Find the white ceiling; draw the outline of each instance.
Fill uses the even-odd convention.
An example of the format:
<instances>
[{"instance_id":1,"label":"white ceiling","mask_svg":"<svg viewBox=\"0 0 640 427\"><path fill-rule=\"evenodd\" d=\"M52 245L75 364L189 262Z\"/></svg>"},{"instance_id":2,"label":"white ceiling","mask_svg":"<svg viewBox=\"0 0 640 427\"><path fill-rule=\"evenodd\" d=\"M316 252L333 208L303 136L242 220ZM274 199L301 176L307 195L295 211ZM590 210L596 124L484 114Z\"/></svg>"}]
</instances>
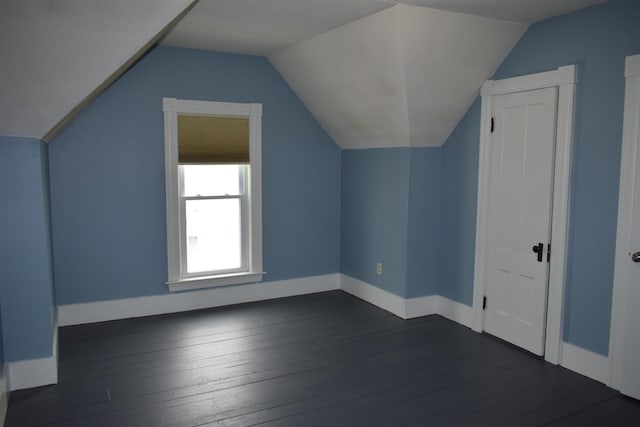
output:
<instances>
[{"instance_id":1,"label":"white ceiling","mask_svg":"<svg viewBox=\"0 0 640 427\"><path fill-rule=\"evenodd\" d=\"M407 5L397 5L375 14L306 40L270 56L270 60L338 145L343 148L367 148L419 146L439 146L444 142L475 97L480 86L491 75L526 29L524 24Z\"/></svg>"},{"instance_id":2,"label":"white ceiling","mask_svg":"<svg viewBox=\"0 0 640 427\"><path fill-rule=\"evenodd\" d=\"M201 0L162 43L174 46L266 56L314 36L401 3L427 7L529 24L551 17L560 15L609 0L407 0L403 1L393 0Z\"/></svg>"},{"instance_id":3,"label":"white ceiling","mask_svg":"<svg viewBox=\"0 0 640 427\"><path fill-rule=\"evenodd\" d=\"M131 60L144 51L144 47L191 4L193 0L95 0L91 1L67 0L1 0L0 8L0 135L25 136L43 138L67 119L68 115L110 81L117 77Z\"/></svg>"},{"instance_id":4,"label":"white ceiling","mask_svg":"<svg viewBox=\"0 0 640 427\"><path fill-rule=\"evenodd\" d=\"M48 140L114 80L187 11L195 0L0 0L0 135L29 136ZM170 45L267 56L273 58L287 48L295 49L298 44L396 5L396 0L200 0L163 42ZM422 48L440 50L433 43L447 45L450 41L443 39L430 40L430 46L398 40L398 28L389 28L383 23L379 33L370 38L386 46L386 57L362 59L379 63L382 69L367 71L368 76L360 87L360 92L372 87L379 76L393 79L386 88L394 92L384 116L393 117L393 138L403 135L399 140L431 139L416 125L425 117L435 119L444 114L445 129L466 109L456 105L456 114L451 114L449 105L431 103L425 106L423 97L412 100L415 94L421 93L412 82L417 82L430 56L421 55ZM602 0L409 0L404 3L528 23L606 1ZM308 100L313 93L302 96L299 84L292 84L317 118L324 114ZM336 99L327 99L325 107L337 105L358 121L362 112L348 113L349 105L333 104ZM291 83L297 79L287 67L281 65L281 71ZM316 86L323 92L335 82L325 80ZM364 140L369 137L360 131L347 139ZM327 130L335 126L330 120L320 120ZM370 121L355 127L368 130ZM441 73L448 73L447 69L428 67ZM480 77L476 76L461 84L466 85ZM351 141L338 141L343 146L350 146ZM403 38L408 32L404 29L400 33ZM384 89L374 93L385 94ZM373 128L368 133L379 132ZM439 135L442 130L433 129Z\"/></svg>"},{"instance_id":5,"label":"white ceiling","mask_svg":"<svg viewBox=\"0 0 640 427\"><path fill-rule=\"evenodd\" d=\"M163 41L166 45L267 56L323 127L341 148L436 146L442 145L476 96L482 83L490 77L530 23L606 1L602 0L381 0L200 0L196 6Z\"/></svg>"}]
</instances>

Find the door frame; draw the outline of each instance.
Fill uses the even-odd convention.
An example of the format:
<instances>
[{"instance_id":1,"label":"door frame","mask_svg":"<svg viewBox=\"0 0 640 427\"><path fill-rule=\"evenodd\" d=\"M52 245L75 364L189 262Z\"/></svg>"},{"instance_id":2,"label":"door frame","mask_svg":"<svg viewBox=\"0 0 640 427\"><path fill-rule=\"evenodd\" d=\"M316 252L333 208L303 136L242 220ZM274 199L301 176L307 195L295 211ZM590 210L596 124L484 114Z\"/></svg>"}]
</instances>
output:
<instances>
[{"instance_id":1,"label":"door frame","mask_svg":"<svg viewBox=\"0 0 640 427\"><path fill-rule=\"evenodd\" d=\"M621 161L617 229L612 305L609 347L609 374L611 387L619 389L622 379L622 365L624 338L625 303L629 287L629 279L630 267L628 251L631 243L630 236L632 221L631 211L633 206L634 182L635 169L640 166L635 163L636 155L638 148L638 136L640 132L640 55L626 57L625 70L625 77L626 83Z\"/></svg>"},{"instance_id":2,"label":"door frame","mask_svg":"<svg viewBox=\"0 0 640 427\"><path fill-rule=\"evenodd\" d=\"M545 347L545 360L554 364L560 363L563 319L569 222L570 196L570 182L573 146L573 136L575 101L575 88L577 81L577 65L567 65L555 70L500 80L489 80L484 83L481 90L482 104L480 135L476 231L472 330L482 332L484 328L483 301L486 291L488 252L489 205L490 135L491 112L494 96L525 91L554 87L558 87L558 102L556 128L555 169L553 183L553 208L551 222L552 231L551 236L552 247L549 277Z\"/></svg>"}]
</instances>

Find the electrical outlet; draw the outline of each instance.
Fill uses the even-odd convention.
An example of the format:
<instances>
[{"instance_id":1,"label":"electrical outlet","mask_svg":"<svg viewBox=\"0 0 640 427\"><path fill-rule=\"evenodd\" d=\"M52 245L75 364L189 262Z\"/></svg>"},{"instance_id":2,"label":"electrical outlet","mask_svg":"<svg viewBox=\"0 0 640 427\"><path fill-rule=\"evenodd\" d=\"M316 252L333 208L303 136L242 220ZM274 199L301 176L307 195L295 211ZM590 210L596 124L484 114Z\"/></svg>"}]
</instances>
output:
<instances>
[{"instance_id":1,"label":"electrical outlet","mask_svg":"<svg viewBox=\"0 0 640 427\"><path fill-rule=\"evenodd\" d=\"M382 275L382 263L378 262L376 265L376 274L378 275Z\"/></svg>"}]
</instances>

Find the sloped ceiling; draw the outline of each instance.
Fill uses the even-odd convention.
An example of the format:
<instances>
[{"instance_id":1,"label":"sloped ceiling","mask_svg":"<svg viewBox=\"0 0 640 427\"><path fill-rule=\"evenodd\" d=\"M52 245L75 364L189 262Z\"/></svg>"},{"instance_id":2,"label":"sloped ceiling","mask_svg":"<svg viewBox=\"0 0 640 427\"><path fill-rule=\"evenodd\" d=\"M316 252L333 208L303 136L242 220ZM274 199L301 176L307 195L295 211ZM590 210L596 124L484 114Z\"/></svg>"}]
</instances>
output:
<instances>
[{"instance_id":1,"label":"sloped ceiling","mask_svg":"<svg viewBox=\"0 0 640 427\"><path fill-rule=\"evenodd\" d=\"M400 4L304 41L269 56L271 61L309 108L327 131L342 148L362 148L412 146L439 146L444 142L477 94L480 86L494 71L526 29L525 24L408 5Z\"/></svg>"},{"instance_id":2,"label":"sloped ceiling","mask_svg":"<svg viewBox=\"0 0 640 427\"><path fill-rule=\"evenodd\" d=\"M412 146L438 146L443 143L477 94L482 83L490 77L530 23L607 1L603 0L363 0L201 0L198 4L163 42L168 45L267 56L322 125L341 148L358 148Z\"/></svg>"},{"instance_id":3,"label":"sloped ceiling","mask_svg":"<svg viewBox=\"0 0 640 427\"><path fill-rule=\"evenodd\" d=\"M410 137L402 35L398 8L394 7L315 37L271 56L270 60L341 148L349 147L407 145Z\"/></svg>"},{"instance_id":4,"label":"sloped ceiling","mask_svg":"<svg viewBox=\"0 0 640 427\"><path fill-rule=\"evenodd\" d=\"M0 95L0 135L26 136L48 139L73 116L73 112L82 107L98 91L119 76L133 60L143 53L160 34L192 4L194 0L29 0L3 0L0 6Z\"/></svg>"},{"instance_id":5,"label":"sloped ceiling","mask_svg":"<svg viewBox=\"0 0 640 427\"><path fill-rule=\"evenodd\" d=\"M49 140L154 44L168 33L164 43L175 46L269 56L321 122L343 147L392 145L437 145L466 108L471 86L476 88L512 43L513 34L509 23L499 23L496 19L515 21L527 24L609 0L405 0L404 3L492 18L499 28L494 35L479 19L476 30L451 31L433 20L436 12L401 6L394 10L385 10L401 2L394 0L1 0L0 10L0 135L29 136ZM486 52L473 40L474 50L459 46L473 31L481 44L493 39L500 47ZM448 21L477 21L449 14ZM379 12L383 15L372 16L369 23L353 22ZM482 66L467 66L475 54ZM314 49L305 53L299 43ZM435 82L445 85L448 97ZM332 60L331 67L318 57ZM311 74L320 80L310 83ZM321 68L334 78L327 79ZM324 96L322 105L314 100ZM373 35L374 27L382 32ZM426 75L429 84L421 80Z\"/></svg>"},{"instance_id":6,"label":"sloped ceiling","mask_svg":"<svg viewBox=\"0 0 640 427\"><path fill-rule=\"evenodd\" d=\"M380 0L200 0L194 8L167 37L162 43L171 46L266 56L317 35L401 3L529 24L610 0Z\"/></svg>"},{"instance_id":7,"label":"sloped ceiling","mask_svg":"<svg viewBox=\"0 0 640 427\"><path fill-rule=\"evenodd\" d=\"M191 13L163 40L163 44L181 47L265 56L306 39L389 7L390 2L374 0L200 0Z\"/></svg>"}]
</instances>

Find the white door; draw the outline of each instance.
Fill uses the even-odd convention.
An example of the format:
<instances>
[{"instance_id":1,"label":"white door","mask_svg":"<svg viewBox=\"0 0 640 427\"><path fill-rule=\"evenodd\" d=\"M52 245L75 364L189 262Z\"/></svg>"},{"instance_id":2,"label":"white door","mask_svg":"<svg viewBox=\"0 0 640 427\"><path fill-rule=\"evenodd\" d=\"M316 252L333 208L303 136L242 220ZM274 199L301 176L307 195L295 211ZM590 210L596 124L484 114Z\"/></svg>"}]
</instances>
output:
<instances>
[{"instance_id":1,"label":"white door","mask_svg":"<svg viewBox=\"0 0 640 427\"><path fill-rule=\"evenodd\" d=\"M548 254L550 244L556 120L557 116L557 87L549 88L496 96L493 101L493 130L490 143L489 220L489 246L484 331L539 355L544 355L549 267Z\"/></svg>"},{"instance_id":2,"label":"white door","mask_svg":"<svg viewBox=\"0 0 640 427\"><path fill-rule=\"evenodd\" d=\"M620 191L614 291L614 301L611 336L612 342L618 343L617 348L613 348L612 361L619 366L613 366L614 384L625 394L640 400L640 218L640 55L627 58L627 88L626 92Z\"/></svg>"}]
</instances>

